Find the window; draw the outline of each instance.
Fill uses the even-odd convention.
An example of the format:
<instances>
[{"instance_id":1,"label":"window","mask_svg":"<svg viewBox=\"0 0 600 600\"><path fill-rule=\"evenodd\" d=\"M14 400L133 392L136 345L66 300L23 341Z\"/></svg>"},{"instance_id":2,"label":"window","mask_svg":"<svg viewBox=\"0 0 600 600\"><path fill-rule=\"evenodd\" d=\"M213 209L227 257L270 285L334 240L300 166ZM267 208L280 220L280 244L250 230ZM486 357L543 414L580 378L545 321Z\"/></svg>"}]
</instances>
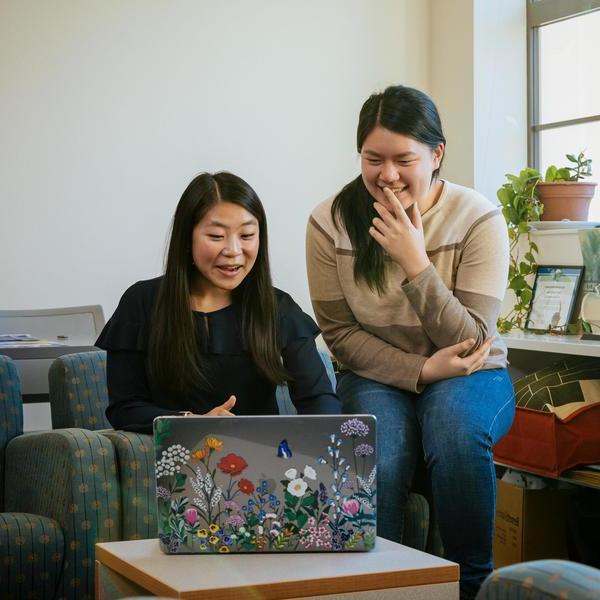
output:
<instances>
[{"instance_id":1,"label":"window","mask_svg":"<svg viewBox=\"0 0 600 600\"><path fill-rule=\"evenodd\" d=\"M600 0L529 0L527 13L528 27L529 69L529 163L544 173L549 165L565 166L568 162L564 154L577 154L582 150L592 161L592 180L600 183ZM600 193L598 187L590 208L589 220L600 221Z\"/></svg>"}]
</instances>

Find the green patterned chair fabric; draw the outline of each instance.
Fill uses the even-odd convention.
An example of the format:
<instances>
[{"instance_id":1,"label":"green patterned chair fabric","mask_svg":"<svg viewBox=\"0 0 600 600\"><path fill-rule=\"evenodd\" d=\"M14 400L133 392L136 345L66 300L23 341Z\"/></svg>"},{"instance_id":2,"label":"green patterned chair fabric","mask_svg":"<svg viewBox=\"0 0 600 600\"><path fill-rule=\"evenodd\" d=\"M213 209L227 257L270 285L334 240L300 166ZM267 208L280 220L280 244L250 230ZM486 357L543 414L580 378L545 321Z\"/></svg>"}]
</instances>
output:
<instances>
[{"instance_id":1,"label":"green patterned chair fabric","mask_svg":"<svg viewBox=\"0 0 600 600\"><path fill-rule=\"evenodd\" d=\"M95 351L64 355L54 360L49 371L50 401L53 427L80 427L95 430L110 440L116 455L120 502L122 509L119 539L126 540L152 538L157 536L154 464L154 450L151 436L129 432L113 430L105 415L108 399L106 379L106 351Z\"/></svg>"},{"instance_id":2,"label":"green patterned chair fabric","mask_svg":"<svg viewBox=\"0 0 600 600\"><path fill-rule=\"evenodd\" d=\"M94 562L96 542L120 540L121 527L121 509L114 450L110 441L98 433L80 429L66 429L26 434L14 438L7 446L6 459L11 468L6 472L6 511L18 510L50 517L60 525L64 539L64 552L62 575L58 585L56 599L92 600L94 593Z\"/></svg>"},{"instance_id":3,"label":"green patterned chair fabric","mask_svg":"<svg viewBox=\"0 0 600 600\"><path fill-rule=\"evenodd\" d=\"M424 551L427 549L430 518L430 511L429 504L423 495L416 493L410 493L405 507L402 543L407 546ZM381 536L385 532L380 532Z\"/></svg>"},{"instance_id":4,"label":"green patterned chair fabric","mask_svg":"<svg viewBox=\"0 0 600 600\"><path fill-rule=\"evenodd\" d=\"M110 429L111 425L105 415L105 410L108 404L108 395L106 383L106 353L102 351L95 351L63 355L56 359L51 365L48 376L49 380L49 391L51 407L52 425L54 429L62 428L77 427L93 430Z\"/></svg>"},{"instance_id":5,"label":"green patterned chair fabric","mask_svg":"<svg viewBox=\"0 0 600 600\"><path fill-rule=\"evenodd\" d=\"M0 413L2 420L0 429L2 458L0 473L4 491L2 508L5 512L0 514L0 588L3 598L47 598L83 600L94 598L95 564L95 542L120 540L121 528L121 506L115 452L110 440L96 432L76 428L22 434L22 407L18 374L13 361L0 355Z\"/></svg>"},{"instance_id":6,"label":"green patterned chair fabric","mask_svg":"<svg viewBox=\"0 0 600 600\"><path fill-rule=\"evenodd\" d=\"M55 520L44 516L20 512L0 512L0 589L3 599L38 598L53 598L61 576L64 556L64 537L61 529ZM8 357L0 355L0 511L5 509L6 446L11 440L22 434L23 415L19 375L14 362Z\"/></svg>"},{"instance_id":7,"label":"green patterned chair fabric","mask_svg":"<svg viewBox=\"0 0 600 600\"><path fill-rule=\"evenodd\" d=\"M0 472L0 511L4 505L5 452L7 443L15 437L23 433L23 414L20 381L18 371L14 362L8 357L0 354Z\"/></svg>"},{"instance_id":8,"label":"green patterned chair fabric","mask_svg":"<svg viewBox=\"0 0 600 600\"><path fill-rule=\"evenodd\" d=\"M154 449L152 437L148 435L114 430L101 432L105 436L111 441L115 449L119 473L119 482L122 511L122 525L121 540L129 540L155 538L157 534L157 515Z\"/></svg>"},{"instance_id":9,"label":"green patterned chair fabric","mask_svg":"<svg viewBox=\"0 0 600 600\"><path fill-rule=\"evenodd\" d=\"M4 600L18 600L26 598L50 599L55 597L63 569L65 547L63 534L59 525L52 519L28 513L0 513L0 556L3 560L0 564L0 597Z\"/></svg>"},{"instance_id":10,"label":"green patterned chair fabric","mask_svg":"<svg viewBox=\"0 0 600 600\"><path fill-rule=\"evenodd\" d=\"M600 570L585 565L563 560L541 560L516 564L498 569L488 576L475 599L477 600L600 600Z\"/></svg>"}]
</instances>

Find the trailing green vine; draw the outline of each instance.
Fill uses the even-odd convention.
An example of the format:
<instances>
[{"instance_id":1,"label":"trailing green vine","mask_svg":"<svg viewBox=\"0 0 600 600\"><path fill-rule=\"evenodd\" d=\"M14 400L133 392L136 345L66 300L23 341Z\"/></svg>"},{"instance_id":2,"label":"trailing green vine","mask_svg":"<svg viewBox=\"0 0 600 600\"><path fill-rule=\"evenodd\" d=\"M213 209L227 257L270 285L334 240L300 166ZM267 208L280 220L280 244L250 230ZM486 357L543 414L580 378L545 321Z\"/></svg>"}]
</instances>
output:
<instances>
[{"instance_id":1,"label":"trailing green vine","mask_svg":"<svg viewBox=\"0 0 600 600\"><path fill-rule=\"evenodd\" d=\"M543 208L538 199L535 189L541 178L540 174L535 168L525 168L518 175L506 174L507 181L496 193L502 206L502 212L507 224L510 246L510 259L508 279L508 288L512 290L516 297L516 302L508 314L499 318L497 324L497 328L500 333L505 333L516 327L521 329L524 327L533 293L532 287L528 280L528 276L534 274L537 267L535 256L538 252L538 247L531 239L529 221L539 221ZM527 248L521 257L519 252L522 236L526 236Z\"/></svg>"}]
</instances>

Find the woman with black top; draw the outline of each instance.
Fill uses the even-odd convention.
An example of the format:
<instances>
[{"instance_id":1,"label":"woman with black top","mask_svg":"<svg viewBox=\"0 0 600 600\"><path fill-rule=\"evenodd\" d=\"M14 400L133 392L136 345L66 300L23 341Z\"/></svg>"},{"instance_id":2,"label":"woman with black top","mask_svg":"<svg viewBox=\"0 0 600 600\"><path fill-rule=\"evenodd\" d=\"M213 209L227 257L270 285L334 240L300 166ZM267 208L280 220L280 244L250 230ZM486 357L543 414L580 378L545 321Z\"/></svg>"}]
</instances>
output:
<instances>
[{"instance_id":1,"label":"woman with black top","mask_svg":"<svg viewBox=\"0 0 600 600\"><path fill-rule=\"evenodd\" d=\"M246 182L232 174L223 172L212 175L204 173L192 180L181 197L174 216L165 273L162 277L136 283L127 290L95 345L107 351L107 372L109 399L107 417L115 428L149 433L156 416L183 413L218 415L278 414L275 387L287 382L293 402L300 414L339 413L341 409L313 340L320 330L287 293L273 287L269 268L266 217L258 196Z\"/></svg>"}]
</instances>

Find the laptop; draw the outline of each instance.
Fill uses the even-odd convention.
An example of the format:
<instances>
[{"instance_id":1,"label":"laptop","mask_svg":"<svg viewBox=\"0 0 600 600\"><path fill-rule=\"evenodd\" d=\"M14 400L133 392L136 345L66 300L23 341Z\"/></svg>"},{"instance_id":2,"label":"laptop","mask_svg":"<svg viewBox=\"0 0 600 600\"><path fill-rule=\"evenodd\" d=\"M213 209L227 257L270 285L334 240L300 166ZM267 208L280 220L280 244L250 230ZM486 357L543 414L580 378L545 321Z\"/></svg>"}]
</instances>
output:
<instances>
[{"instance_id":1,"label":"laptop","mask_svg":"<svg viewBox=\"0 0 600 600\"><path fill-rule=\"evenodd\" d=\"M167 554L218 553L367 551L374 548L376 537L376 418L371 415L346 415L282 416L219 417L197 416L165 416L154 419L159 540L161 549Z\"/></svg>"}]
</instances>

